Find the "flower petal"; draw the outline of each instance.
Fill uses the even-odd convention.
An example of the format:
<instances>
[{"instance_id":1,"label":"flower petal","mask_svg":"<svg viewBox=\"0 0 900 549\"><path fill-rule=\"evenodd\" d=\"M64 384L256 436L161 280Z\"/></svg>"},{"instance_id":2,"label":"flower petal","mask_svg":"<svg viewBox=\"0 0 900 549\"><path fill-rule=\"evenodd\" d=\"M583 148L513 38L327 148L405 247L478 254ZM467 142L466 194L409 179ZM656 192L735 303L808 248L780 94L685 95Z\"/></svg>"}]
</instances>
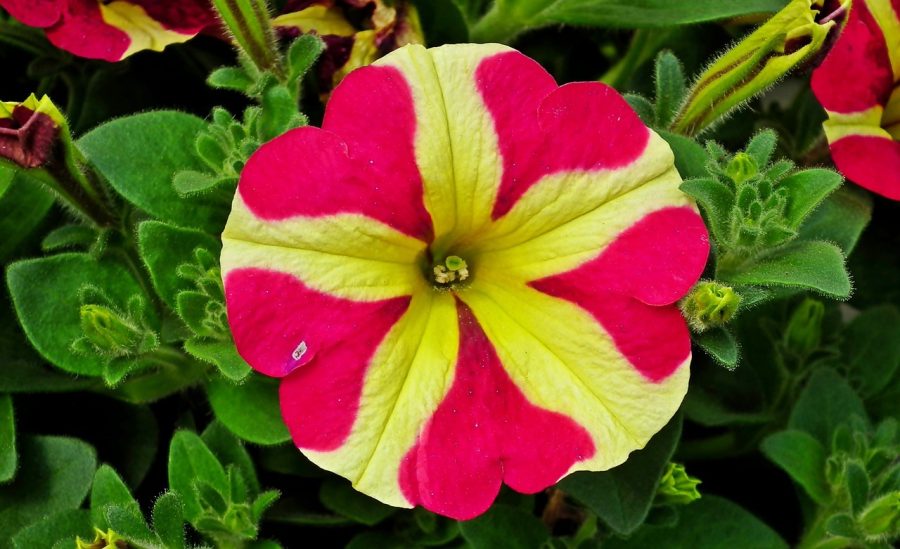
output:
<instances>
[{"instance_id":1,"label":"flower petal","mask_svg":"<svg viewBox=\"0 0 900 549\"><path fill-rule=\"evenodd\" d=\"M373 219L357 214L336 214L313 217L295 217L280 221L269 221L256 217L238 194L234 202L231 215L222 235L224 245L221 260L223 273L240 268L254 268L272 270L293 275L314 290L334 296L357 301L374 301L410 295L427 284L416 263L424 253L425 244Z\"/></svg>"},{"instance_id":2,"label":"flower petal","mask_svg":"<svg viewBox=\"0 0 900 549\"><path fill-rule=\"evenodd\" d=\"M64 2L63 0L0 0L0 6L4 9L14 18L20 22L28 26L42 28L50 27L60 19Z\"/></svg>"},{"instance_id":3,"label":"flower petal","mask_svg":"<svg viewBox=\"0 0 900 549\"><path fill-rule=\"evenodd\" d=\"M303 369L285 380L282 391L283 415L298 445L312 461L351 480L357 489L388 504L405 507L411 506L400 487L401 462L421 430L443 399L450 384L459 345L459 333L455 301L450 293L428 292L415 294L408 309L386 336L364 369L365 377L358 407L349 406L355 418L351 432L340 446L326 451L308 445L303 437L304 426L312 432L323 427L316 420L323 417L320 412L300 407L307 395L318 392L324 395L316 401L323 410L344 410L348 405L323 374L316 383L303 379ZM350 367L332 363L324 367L339 370Z\"/></svg>"},{"instance_id":4,"label":"flower petal","mask_svg":"<svg viewBox=\"0 0 900 549\"><path fill-rule=\"evenodd\" d=\"M49 41L59 48L81 57L111 61L118 61L124 57L131 41L127 33L120 29L107 23L101 14L101 4L95 0L69 0L58 24L47 29L46 34Z\"/></svg>"},{"instance_id":5,"label":"flower petal","mask_svg":"<svg viewBox=\"0 0 900 549\"><path fill-rule=\"evenodd\" d=\"M894 80L884 35L869 11L864 1L855 1L847 23L839 38L820 66L813 73L811 84L814 94L826 110L837 113L851 113L865 110L877 105L884 105L894 84Z\"/></svg>"},{"instance_id":6,"label":"flower petal","mask_svg":"<svg viewBox=\"0 0 900 549\"><path fill-rule=\"evenodd\" d=\"M595 451L593 442L586 430L566 416L540 409L528 401L503 368L494 349L468 307L458 302L460 349L454 372L452 387L404 460L400 481L407 499L414 504L420 504L433 511L460 520L470 519L484 512L496 497L502 481L520 492L535 493L553 484L577 462L592 456Z\"/></svg>"},{"instance_id":7,"label":"flower petal","mask_svg":"<svg viewBox=\"0 0 900 549\"><path fill-rule=\"evenodd\" d=\"M872 191L893 200L900 200L900 142L891 139L886 131L883 136L863 135L848 135L830 143L831 153L836 166L847 178Z\"/></svg>"},{"instance_id":8,"label":"flower petal","mask_svg":"<svg viewBox=\"0 0 900 549\"><path fill-rule=\"evenodd\" d=\"M349 131L350 142L332 132L311 127L303 127L291 131L269 142L251 157L242 173L239 192L254 214L264 219L275 220L298 216L319 216L337 213L359 213L381 221L408 235L428 241L431 234L430 221L417 196L421 196L421 186L414 165L404 164L402 141L382 147L376 142L369 151L362 148ZM390 104L395 122L393 139L404 139L400 121L405 118L401 101ZM376 93L389 88L394 80L382 73L376 73L379 81L372 93ZM359 82L364 75L347 82ZM373 139L377 139L378 132L373 132ZM345 84L341 89L353 89Z\"/></svg>"},{"instance_id":9,"label":"flower petal","mask_svg":"<svg viewBox=\"0 0 900 549\"><path fill-rule=\"evenodd\" d=\"M537 406L566 416L590 431L597 453L573 464L570 470L606 470L623 462L631 451L641 448L676 412L686 392L689 374L690 350L688 346L680 364L664 379L650 380L630 361L597 319L584 309L565 300L550 296L530 287L490 283L479 279L459 297L469 306L495 349L504 369L530 402ZM663 342L666 337L682 338L685 332L683 319L676 327L671 314L663 315L634 314L634 303L611 300L609 305L626 309L613 311L622 323L636 319L657 324L647 331L653 337L643 340L647 347Z\"/></svg>"}]
</instances>

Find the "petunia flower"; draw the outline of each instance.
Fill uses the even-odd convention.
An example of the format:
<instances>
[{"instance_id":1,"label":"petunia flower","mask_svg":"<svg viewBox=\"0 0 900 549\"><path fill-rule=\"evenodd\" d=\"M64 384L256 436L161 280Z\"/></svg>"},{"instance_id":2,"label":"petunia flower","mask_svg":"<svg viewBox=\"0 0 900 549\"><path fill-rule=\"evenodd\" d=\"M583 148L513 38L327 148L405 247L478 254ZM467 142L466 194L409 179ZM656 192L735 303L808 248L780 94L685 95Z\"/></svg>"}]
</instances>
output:
<instances>
[{"instance_id":1,"label":"petunia flower","mask_svg":"<svg viewBox=\"0 0 900 549\"><path fill-rule=\"evenodd\" d=\"M457 519L470 519L488 509L503 482L519 492L536 493L573 471L610 469L641 447L674 415L687 389L691 351L688 329L675 303L696 282L708 258L708 234L694 204L677 189L681 181L667 143L648 129L615 90L601 83L576 83L560 86L532 59L501 45L454 45L431 49L410 45L350 74L333 92L321 128L297 128L262 146L246 163L223 236L222 264L229 321L240 354L260 373L279 378L282 414L296 445L314 462L351 480L357 489L393 506L420 506Z\"/></svg>"},{"instance_id":2,"label":"petunia flower","mask_svg":"<svg viewBox=\"0 0 900 549\"><path fill-rule=\"evenodd\" d=\"M821 65L813 73L812 90L829 115L824 127L835 165L848 179L874 192L894 200L900 200L900 0L856 0L853 4L846 27Z\"/></svg>"},{"instance_id":3,"label":"petunia flower","mask_svg":"<svg viewBox=\"0 0 900 549\"><path fill-rule=\"evenodd\" d=\"M207 0L37 0L0 0L0 6L23 24L44 29L50 43L77 56L108 61L117 61L142 50L162 51L166 46L187 41L215 22L214 13Z\"/></svg>"},{"instance_id":4,"label":"petunia flower","mask_svg":"<svg viewBox=\"0 0 900 549\"><path fill-rule=\"evenodd\" d=\"M281 34L290 35L313 33L322 37L327 47L319 66L319 78L326 91L337 85L352 70L369 64L389 52L408 44L425 44L416 8L406 0L387 2L383 0L291 0L284 6L283 13L272 21Z\"/></svg>"}]
</instances>

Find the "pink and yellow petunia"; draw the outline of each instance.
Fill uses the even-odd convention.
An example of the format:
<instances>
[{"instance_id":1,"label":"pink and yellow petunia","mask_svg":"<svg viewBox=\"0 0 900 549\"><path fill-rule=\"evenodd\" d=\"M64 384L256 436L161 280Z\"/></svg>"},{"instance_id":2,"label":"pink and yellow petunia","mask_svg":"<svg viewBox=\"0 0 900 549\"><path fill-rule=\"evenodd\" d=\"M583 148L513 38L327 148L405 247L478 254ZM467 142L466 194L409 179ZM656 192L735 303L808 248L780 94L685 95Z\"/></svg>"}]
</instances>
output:
<instances>
[{"instance_id":1,"label":"pink and yellow petunia","mask_svg":"<svg viewBox=\"0 0 900 549\"><path fill-rule=\"evenodd\" d=\"M855 0L846 26L836 43L812 78L812 90L829 115L824 127L835 165L850 180L876 193L900 201L900 0Z\"/></svg>"},{"instance_id":2,"label":"pink and yellow petunia","mask_svg":"<svg viewBox=\"0 0 900 549\"><path fill-rule=\"evenodd\" d=\"M678 189L680 181L669 145L646 127L614 89L599 83L558 84L536 62L505 46L455 45L432 49L409 45L350 75L333 91L321 128L298 128L264 145L246 164L223 237L222 265L229 319L240 354L258 371L281 379L281 411L297 446L314 462L351 480L357 489L395 507L419 505L453 518L469 519L488 509L503 482L519 492L535 493L577 470L606 470L623 462L631 451L640 448L676 413L687 388L691 351L689 333L675 303L698 280L709 253L708 233L693 203Z\"/></svg>"},{"instance_id":3,"label":"pink and yellow petunia","mask_svg":"<svg viewBox=\"0 0 900 549\"><path fill-rule=\"evenodd\" d=\"M59 48L81 57L113 61L117 61L142 50L160 51L169 45L186 41L195 36L215 22L215 15L207 0L0 0L0 6L25 25L44 29L50 42Z\"/></svg>"}]
</instances>

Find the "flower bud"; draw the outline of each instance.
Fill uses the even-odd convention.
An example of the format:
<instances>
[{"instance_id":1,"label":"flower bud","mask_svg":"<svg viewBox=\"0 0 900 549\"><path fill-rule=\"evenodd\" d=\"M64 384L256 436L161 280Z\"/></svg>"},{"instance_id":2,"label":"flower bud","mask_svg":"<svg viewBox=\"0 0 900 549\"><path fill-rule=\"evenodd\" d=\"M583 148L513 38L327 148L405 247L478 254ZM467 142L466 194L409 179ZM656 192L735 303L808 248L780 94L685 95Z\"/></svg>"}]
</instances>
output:
<instances>
[{"instance_id":1,"label":"flower bud","mask_svg":"<svg viewBox=\"0 0 900 549\"><path fill-rule=\"evenodd\" d=\"M82 305L79 312L81 327L85 337L95 348L99 352L105 355L116 356L121 356L129 354L139 346L143 338L142 330L121 314L103 305L91 304Z\"/></svg>"},{"instance_id":2,"label":"flower bud","mask_svg":"<svg viewBox=\"0 0 900 549\"><path fill-rule=\"evenodd\" d=\"M681 309L687 321L693 330L697 332L702 332L710 328L722 326L728 323L737 311L741 300L740 296L732 288L716 282L699 282L681 302Z\"/></svg>"},{"instance_id":3,"label":"flower bud","mask_svg":"<svg viewBox=\"0 0 900 549\"><path fill-rule=\"evenodd\" d=\"M816 19L826 0L792 0L782 10L720 57L703 72L690 91L684 105L672 125L674 131L688 135L695 135L712 125L734 108L769 87L801 63L809 59L824 46L829 33L838 23L832 18Z\"/></svg>"},{"instance_id":4,"label":"flower bud","mask_svg":"<svg viewBox=\"0 0 900 549\"><path fill-rule=\"evenodd\" d=\"M33 94L22 102L0 102L0 158L5 158L24 168L36 168L44 166L50 162L56 151L60 134L67 131L64 117L46 95L39 99Z\"/></svg>"},{"instance_id":5,"label":"flower bud","mask_svg":"<svg viewBox=\"0 0 900 549\"><path fill-rule=\"evenodd\" d=\"M701 481L691 477L687 474L683 465L671 462L668 465L657 490L657 497L660 502L670 504L687 504L702 497L697 488Z\"/></svg>"},{"instance_id":6,"label":"flower bud","mask_svg":"<svg viewBox=\"0 0 900 549\"><path fill-rule=\"evenodd\" d=\"M737 184L739 184L757 175L759 170L755 160L748 154L742 152L734 155L726 169L726 173L729 178Z\"/></svg>"},{"instance_id":7,"label":"flower bud","mask_svg":"<svg viewBox=\"0 0 900 549\"><path fill-rule=\"evenodd\" d=\"M783 343L789 350L799 356L805 357L820 347L821 339L822 323L825 309L823 303L814 299L807 298L793 311L784 334Z\"/></svg>"}]
</instances>

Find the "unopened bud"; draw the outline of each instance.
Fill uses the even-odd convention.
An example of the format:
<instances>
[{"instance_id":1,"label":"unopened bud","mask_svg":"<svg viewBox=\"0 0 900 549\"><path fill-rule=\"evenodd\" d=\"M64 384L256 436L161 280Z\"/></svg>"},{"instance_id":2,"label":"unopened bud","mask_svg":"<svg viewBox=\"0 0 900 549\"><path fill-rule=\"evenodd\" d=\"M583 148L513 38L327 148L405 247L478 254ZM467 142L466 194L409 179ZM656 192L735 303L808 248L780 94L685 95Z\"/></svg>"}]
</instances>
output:
<instances>
[{"instance_id":1,"label":"unopened bud","mask_svg":"<svg viewBox=\"0 0 900 549\"><path fill-rule=\"evenodd\" d=\"M900 490L883 495L871 502L860 514L857 521L860 529L869 541L875 541L885 538L892 538L900 534Z\"/></svg>"},{"instance_id":2,"label":"unopened bud","mask_svg":"<svg viewBox=\"0 0 900 549\"><path fill-rule=\"evenodd\" d=\"M101 353L113 356L120 356L128 354L138 347L142 340L142 330L119 313L103 305L91 304L81 305L80 312L80 324L85 337Z\"/></svg>"},{"instance_id":3,"label":"unopened bud","mask_svg":"<svg viewBox=\"0 0 900 549\"><path fill-rule=\"evenodd\" d=\"M759 171L758 167L754 159L748 154L742 152L735 154L726 169L726 173L729 178L737 184L739 184L757 175Z\"/></svg>"},{"instance_id":4,"label":"unopened bud","mask_svg":"<svg viewBox=\"0 0 900 549\"><path fill-rule=\"evenodd\" d=\"M725 325L731 320L738 309L741 300L740 296L732 288L716 282L699 282L681 302L681 309L687 321L693 330L697 332L702 332L708 329Z\"/></svg>"},{"instance_id":5,"label":"unopened bud","mask_svg":"<svg viewBox=\"0 0 900 549\"><path fill-rule=\"evenodd\" d=\"M824 315L825 308L823 303L814 299L807 298L793 311L783 338L784 345L792 352L798 356L805 357L820 347L821 340L822 322Z\"/></svg>"},{"instance_id":6,"label":"unopened bud","mask_svg":"<svg viewBox=\"0 0 900 549\"><path fill-rule=\"evenodd\" d=\"M662 503L673 504L687 504L702 497L696 487L702 482L688 475L683 465L671 462L670 461L660 482L657 492L657 497Z\"/></svg>"}]
</instances>

